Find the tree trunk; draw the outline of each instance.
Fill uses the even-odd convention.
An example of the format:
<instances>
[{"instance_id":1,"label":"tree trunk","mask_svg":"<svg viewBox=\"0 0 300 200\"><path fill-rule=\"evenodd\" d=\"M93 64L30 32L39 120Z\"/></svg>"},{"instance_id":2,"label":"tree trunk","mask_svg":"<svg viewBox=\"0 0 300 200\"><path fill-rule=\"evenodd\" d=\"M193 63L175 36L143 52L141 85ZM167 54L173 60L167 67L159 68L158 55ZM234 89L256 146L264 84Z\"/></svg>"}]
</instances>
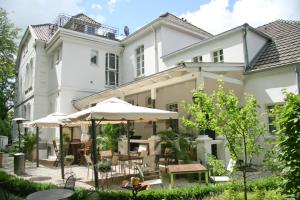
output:
<instances>
[{"instance_id":1,"label":"tree trunk","mask_svg":"<svg viewBox=\"0 0 300 200\"><path fill-rule=\"evenodd\" d=\"M248 163L247 158L247 145L245 136L243 137L244 143L244 161L243 172L243 176L244 192L244 199L247 200L247 176L246 178L247 170L247 161Z\"/></svg>"}]
</instances>

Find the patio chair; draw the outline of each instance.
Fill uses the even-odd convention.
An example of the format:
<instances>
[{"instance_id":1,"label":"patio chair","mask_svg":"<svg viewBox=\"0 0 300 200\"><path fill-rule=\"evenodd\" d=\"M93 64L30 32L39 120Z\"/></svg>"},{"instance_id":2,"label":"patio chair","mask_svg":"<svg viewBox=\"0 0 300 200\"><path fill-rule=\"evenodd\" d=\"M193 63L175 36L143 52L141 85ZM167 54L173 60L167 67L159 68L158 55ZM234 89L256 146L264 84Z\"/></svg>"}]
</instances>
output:
<instances>
[{"instance_id":1,"label":"patio chair","mask_svg":"<svg viewBox=\"0 0 300 200\"><path fill-rule=\"evenodd\" d=\"M217 183L228 182L232 179L228 176L210 176L211 181L214 183ZM228 171L226 172L232 173L233 171L233 169L236 163L236 161L232 159L230 159L226 169Z\"/></svg>"},{"instance_id":2,"label":"patio chair","mask_svg":"<svg viewBox=\"0 0 300 200\"><path fill-rule=\"evenodd\" d=\"M92 142L93 141L89 140L83 144L83 148L81 148L78 150L78 154L80 158L80 160L79 164L83 164L85 160L85 157L83 156L90 154L90 153Z\"/></svg>"},{"instance_id":3,"label":"patio chair","mask_svg":"<svg viewBox=\"0 0 300 200\"><path fill-rule=\"evenodd\" d=\"M93 170L93 166L94 166L92 161L89 155L84 155L85 160L87 165L88 170L87 175L87 180L89 177L89 171L91 167L91 170ZM94 175L92 172L92 181L94 176Z\"/></svg>"},{"instance_id":4,"label":"patio chair","mask_svg":"<svg viewBox=\"0 0 300 200\"><path fill-rule=\"evenodd\" d=\"M172 148L166 147L164 150L164 151L163 155L159 158L159 166L166 169L164 170L167 171L167 166L170 164L174 164L176 163L176 159L174 154L174 150Z\"/></svg>"},{"instance_id":5,"label":"patio chair","mask_svg":"<svg viewBox=\"0 0 300 200\"><path fill-rule=\"evenodd\" d=\"M53 166L58 167L59 163L60 163L61 155L60 156L61 152L58 148L56 141L56 140L51 141L53 142L54 151L55 151L56 158L53 164Z\"/></svg>"},{"instance_id":6,"label":"patio chair","mask_svg":"<svg viewBox=\"0 0 300 200\"><path fill-rule=\"evenodd\" d=\"M161 176L159 173L159 178L157 179L152 179L146 180L142 169L140 165L136 165L136 168L139 174L140 178L142 182L141 184L149 185L149 188L152 188L156 186L161 186L159 187L163 188L163 182L161 178Z\"/></svg>"},{"instance_id":7,"label":"patio chair","mask_svg":"<svg viewBox=\"0 0 300 200\"><path fill-rule=\"evenodd\" d=\"M67 176L66 181L64 187L64 189L67 189L74 190L76 179L75 174L72 172L68 173L66 173L65 176L66 178Z\"/></svg>"}]
</instances>

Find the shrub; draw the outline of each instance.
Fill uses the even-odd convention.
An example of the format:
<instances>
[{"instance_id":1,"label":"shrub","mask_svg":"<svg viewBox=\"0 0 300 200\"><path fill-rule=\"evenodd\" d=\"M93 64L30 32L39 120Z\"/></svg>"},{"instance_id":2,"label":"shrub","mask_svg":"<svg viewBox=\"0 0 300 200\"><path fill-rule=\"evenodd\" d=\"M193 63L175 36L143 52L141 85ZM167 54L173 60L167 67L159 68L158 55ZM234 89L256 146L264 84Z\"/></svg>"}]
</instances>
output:
<instances>
[{"instance_id":1,"label":"shrub","mask_svg":"<svg viewBox=\"0 0 300 200\"><path fill-rule=\"evenodd\" d=\"M235 182L233 183L221 184L197 185L192 187L186 188L177 188L170 190L165 189L157 190L147 190L139 193L138 196L140 200L162 200L160 199L169 200L196 199L202 199L205 197L215 194L220 194L226 190L235 191L243 191L243 186L242 182ZM3 189L11 193L24 197L30 194L40 190L44 190L59 187L51 184L46 184L36 183L9 175L2 171L0 171L0 182L5 182ZM249 191L270 190L278 189L279 185L278 178L272 177L254 181L250 181L248 189ZM131 195L130 191L97 191L97 199L106 200L127 200L131 199ZM90 199L89 195L90 191L80 189L76 189L75 194L73 198L75 200Z\"/></svg>"},{"instance_id":2,"label":"shrub","mask_svg":"<svg viewBox=\"0 0 300 200\"><path fill-rule=\"evenodd\" d=\"M224 175L226 171L224 163L222 160L218 160L214 155L209 155L208 160L208 165L211 166L212 172L213 175L218 176Z\"/></svg>"},{"instance_id":3,"label":"shrub","mask_svg":"<svg viewBox=\"0 0 300 200\"><path fill-rule=\"evenodd\" d=\"M282 184L283 192L289 197L293 199L300 199L300 158L299 154L300 144L299 134L300 126L300 95L289 93L291 94L286 94L286 101L284 105L278 106L274 109L274 114L278 117L275 121L279 128L279 129L276 133L278 137L279 143L277 147L280 153L279 152L278 158L281 163L280 167L282 174L283 180Z\"/></svg>"}]
</instances>

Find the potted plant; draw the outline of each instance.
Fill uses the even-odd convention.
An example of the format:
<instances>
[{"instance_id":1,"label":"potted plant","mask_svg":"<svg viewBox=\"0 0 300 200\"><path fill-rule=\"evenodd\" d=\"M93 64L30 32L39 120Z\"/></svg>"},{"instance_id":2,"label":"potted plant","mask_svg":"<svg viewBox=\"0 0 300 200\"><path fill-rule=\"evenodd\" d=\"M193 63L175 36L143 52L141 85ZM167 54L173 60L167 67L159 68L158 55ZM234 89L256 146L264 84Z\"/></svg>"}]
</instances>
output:
<instances>
[{"instance_id":1,"label":"potted plant","mask_svg":"<svg viewBox=\"0 0 300 200\"><path fill-rule=\"evenodd\" d=\"M23 136L22 140L23 146L22 144L23 150L23 152L28 160L32 160L33 158L33 151L36 144L36 137L33 133L29 133L29 134Z\"/></svg>"}]
</instances>

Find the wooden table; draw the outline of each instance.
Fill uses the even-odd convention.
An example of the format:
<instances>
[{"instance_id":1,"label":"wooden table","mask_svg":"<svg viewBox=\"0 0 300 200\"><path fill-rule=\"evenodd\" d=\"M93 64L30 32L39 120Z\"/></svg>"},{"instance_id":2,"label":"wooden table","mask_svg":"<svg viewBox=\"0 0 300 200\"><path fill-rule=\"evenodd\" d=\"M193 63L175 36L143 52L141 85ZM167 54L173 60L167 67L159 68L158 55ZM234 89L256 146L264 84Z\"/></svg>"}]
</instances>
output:
<instances>
[{"instance_id":1,"label":"wooden table","mask_svg":"<svg viewBox=\"0 0 300 200\"><path fill-rule=\"evenodd\" d=\"M26 197L26 200L42 200L40 199L47 200L56 200L67 199L73 196L74 192L74 191L67 189L51 189L49 190L44 190L36 192L31 194Z\"/></svg>"},{"instance_id":2,"label":"wooden table","mask_svg":"<svg viewBox=\"0 0 300 200\"><path fill-rule=\"evenodd\" d=\"M208 169L206 169L203 165L199 164L179 164L177 165L168 165L168 172L170 175L170 187L171 189L174 185L174 178L175 174L182 174L195 173L199 173L199 179L201 182L201 173L204 172L205 174L205 182L208 183Z\"/></svg>"}]
</instances>

